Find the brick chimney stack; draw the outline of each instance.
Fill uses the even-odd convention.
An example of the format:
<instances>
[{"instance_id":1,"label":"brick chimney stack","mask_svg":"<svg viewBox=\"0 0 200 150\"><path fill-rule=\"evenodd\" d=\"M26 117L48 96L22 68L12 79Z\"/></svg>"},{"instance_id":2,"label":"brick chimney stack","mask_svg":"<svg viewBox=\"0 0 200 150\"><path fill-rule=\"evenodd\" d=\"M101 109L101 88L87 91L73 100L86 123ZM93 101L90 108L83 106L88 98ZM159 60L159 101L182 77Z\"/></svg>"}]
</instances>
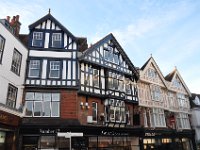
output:
<instances>
[{"instance_id":1,"label":"brick chimney stack","mask_svg":"<svg viewBox=\"0 0 200 150\"><path fill-rule=\"evenodd\" d=\"M10 16L7 16L7 20L12 28L13 28L14 32L15 35L18 36L19 36L20 29L21 23L19 21L19 15L15 15L17 16L13 16L13 17L10 22Z\"/></svg>"}]
</instances>

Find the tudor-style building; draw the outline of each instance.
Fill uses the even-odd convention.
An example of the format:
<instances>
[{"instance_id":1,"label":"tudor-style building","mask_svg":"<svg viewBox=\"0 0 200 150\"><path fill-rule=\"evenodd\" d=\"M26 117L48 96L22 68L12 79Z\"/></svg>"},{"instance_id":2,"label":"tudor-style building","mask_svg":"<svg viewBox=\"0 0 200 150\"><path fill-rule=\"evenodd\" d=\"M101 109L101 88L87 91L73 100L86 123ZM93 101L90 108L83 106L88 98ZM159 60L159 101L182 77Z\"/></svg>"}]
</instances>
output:
<instances>
[{"instance_id":1,"label":"tudor-style building","mask_svg":"<svg viewBox=\"0 0 200 150\"><path fill-rule=\"evenodd\" d=\"M18 130L21 117L23 116L22 111L22 99L24 86L23 86L25 74L26 65L26 61L28 52L27 48L20 41L18 36L21 23L20 25L19 18L19 14L11 19L8 15L7 19L0 19L0 150L16 150L18 135L19 130Z\"/></svg>"},{"instance_id":2,"label":"tudor-style building","mask_svg":"<svg viewBox=\"0 0 200 150\"><path fill-rule=\"evenodd\" d=\"M141 67L140 72L140 80L138 81L139 97L139 102L141 118L141 123L144 127L143 147L142 149L154 148L163 149L169 149L175 147L178 149L195 149L194 135L194 131L190 127L189 116L189 112L190 108L189 101L190 92L184 82L176 68L172 73L171 73L165 77L162 74L158 66L153 57L150 57L148 61Z\"/></svg>"},{"instance_id":3,"label":"tudor-style building","mask_svg":"<svg viewBox=\"0 0 200 150\"><path fill-rule=\"evenodd\" d=\"M136 110L138 101L136 81L138 80L139 75L136 69L129 59L120 45L111 33L87 49L87 42L85 38L80 38L76 37L71 33L49 13L34 23L29 26L30 30L28 44L29 51L28 56L24 96L25 114L20 127L19 149L27 150L31 148L44 149L67 149L71 147L75 149L86 148L90 149L116 147L123 149L132 147L139 148L139 140L138 136L143 133L136 127L139 127L139 115ZM83 137L70 137L73 135L78 135Z\"/></svg>"}]
</instances>

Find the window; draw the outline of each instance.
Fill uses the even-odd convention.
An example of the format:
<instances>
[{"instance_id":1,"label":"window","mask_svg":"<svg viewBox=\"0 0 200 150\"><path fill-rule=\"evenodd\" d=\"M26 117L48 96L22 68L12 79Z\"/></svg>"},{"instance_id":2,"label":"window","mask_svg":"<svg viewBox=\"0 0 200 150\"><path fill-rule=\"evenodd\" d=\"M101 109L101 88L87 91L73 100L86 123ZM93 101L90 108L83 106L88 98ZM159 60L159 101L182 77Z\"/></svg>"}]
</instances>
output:
<instances>
[{"instance_id":1,"label":"window","mask_svg":"<svg viewBox=\"0 0 200 150\"><path fill-rule=\"evenodd\" d=\"M100 82L99 73L100 71L99 70L94 68L90 66L89 66L87 70L86 68L86 71L84 75L84 84L89 86L93 86L99 88L100 84L99 86Z\"/></svg>"},{"instance_id":2,"label":"window","mask_svg":"<svg viewBox=\"0 0 200 150\"><path fill-rule=\"evenodd\" d=\"M151 68L149 68L147 72L148 77L151 78L157 78L158 76L157 72L155 72L157 71Z\"/></svg>"},{"instance_id":3,"label":"window","mask_svg":"<svg viewBox=\"0 0 200 150\"><path fill-rule=\"evenodd\" d=\"M125 80L125 89L127 94L131 94L131 82L127 77Z\"/></svg>"},{"instance_id":4,"label":"window","mask_svg":"<svg viewBox=\"0 0 200 150\"><path fill-rule=\"evenodd\" d=\"M34 31L33 36L32 46L38 47L42 47L43 45L43 33L41 32L35 32Z\"/></svg>"},{"instance_id":5,"label":"window","mask_svg":"<svg viewBox=\"0 0 200 150\"><path fill-rule=\"evenodd\" d=\"M151 127L166 127L165 117L164 112L164 110L159 108L153 108L151 114Z\"/></svg>"},{"instance_id":6,"label":"window","mask_svg":"<svg viewBox=\"0 0 200 150\"><path fill-rule=\"evenodd\" d=\"M105 106L105 120L108 122L124 122L124 123L129 119L125 117L129 117L128 116L125 110L125 105L124 101L117 100L111 99L107 100L109 99L107 99L104 104Z\"/></svg>"},{"instance_id":7,"label":"window","mask_svg":"<svg viewBox=\"0 0 200 150\"><path fill-rule=\"evenodd\" d=\"M113 45L108 45L104 50L104 55L105 59L116 64L120 63L119 62L119 53L117 52L115 52L115 47L114 49Z\"/></svg>"},{"instance_id":8,"label":"window","mask_svg":"<svg viewBox=\"0 0 200 150\"><path fill-rule=\"evenodd\" d=\"M39 77L40 73L40 60L30 60L29 67L29 75L27 76L32 77Z\"/></svg>"},{"instance_id":9,"label":"window","mask_svg":"<svg viewBox=\"0 0 200 150\"><path fill-rule=\"evenodd\" d=\"M190 124L188 114L184 113L178 113L177 118L176 116L177 121L177 125L178 129L190 129Z\"/></svg>"},{"instance_id":10,"label":"window","mask_svg":"<svg viewBox=\"0 0 200 150\"><path fill-rule=\"evenodd\" d=\"M125 88L124 83L124 77L121 75L115 73L109 72L108 83L108 88L111 89L119 90L123 92L125 90L124 86Z\"/></svg>"},{"instance_id":11,"label":"window","mask_svg":"<svg viewBox=\"0 0 200 150\"><path fill-rule=\"evenodd\" d=\"M92 103L92 117L93 121L97 122L97 104L99 103L93 102Z\"/></svg>"},{"instance_id":12,"label":"window","mask_svg":"<svg viewBox=\"0 0 200 150\"><path fill-rule=\"evenodd\" d=\"M50 61L50 65L49 78L60 78L60 70L61 72L60 67L60 61Z\"/></svg>"},{"instance_id":13,"label":"window","mask_svg":"<svg viewBox=\"0 0 200 150\"><path fill-rule=\"evenodd\" d=\"M0 35L0 65L2 61L3 52L5 43L5 39Z\"/></svg>"},{"instance_id":14,"label":"window","mask_svg":"<svg viewBox=\"0 0 200 150\"><path fill-rule=\"evenodd\" d=\"M26 109L26 116L29 117L58 117L60 116L59 111L60 113L60 93L50 93L32 92L27 92L25 97Z\"/></svg>"},{"instance_id":15,"label":"window","mask_svg":"<svg viewBox=\"0 0 200 150\"><path fill-rule=\"evenodd\" d=\"M9 83L8 88L7 98L6 105L9 107L14 108L16 103L17 93L18 89L14 86L10 84Z\"/></svg>"},{"instance_id":16,"label":"window","mask_svg":"<svg viewBox=\"0 0 200 150\"><path fill-rule=\"evenodd\" d=\"M19 51L18 52L15 48L14 50L12 60L11 70L18 75L20 75L20 71L22 58L21 52L20 54Z\"/></svg>"},{"instance_id":17,"label":"window","mask_svg":"<svg viewBox=\"0 0 200 150\"><path fill-rule=\"evenodd\" d=\"M95 69L93 69L93 84L95 87L99 87L99 70Z\"/></svg>"},{"instance_id":18,"label":"window","mask_svg":"<svg viewBox=\"0 0 200 150\"><path fill-rule=\"evenodd\" d=\"M187 108L187 103L185 95L181 94L179 94L177 95L178 99L178 103L180 108Z\"/></svg>"},{"instance_id":19,"label":"window","mask_svg":"<svg viewBox=\"0 0 200 150\"><path fill-rule=\"evenodd\" d=\"M176 77L173 81L172 83L174 87L178 88L182 88L182 85L180 80L177 75Z\"/></svg>"},{"instance_id":20,"label":"window","mask_svg":"<svg viewBox=\"0 0 200 150\"><path fill-rule=\"evenodd\" d=\"M151 85L151 90L152 100L159 101L161 101L162 96L161 89L160 87L155 85Z\"/></svg>"},{"instance_id":21,"label":"window","mask_svg":"<svg viewBox=\"0 0 200 150\"><path fill-rule=\"evenodd\" d=\"M52 36L52 47L54 47L61 48L62 44L61 45L62 41L62 34L60 33L53 33Z\"/></svg>"}]
</instances>

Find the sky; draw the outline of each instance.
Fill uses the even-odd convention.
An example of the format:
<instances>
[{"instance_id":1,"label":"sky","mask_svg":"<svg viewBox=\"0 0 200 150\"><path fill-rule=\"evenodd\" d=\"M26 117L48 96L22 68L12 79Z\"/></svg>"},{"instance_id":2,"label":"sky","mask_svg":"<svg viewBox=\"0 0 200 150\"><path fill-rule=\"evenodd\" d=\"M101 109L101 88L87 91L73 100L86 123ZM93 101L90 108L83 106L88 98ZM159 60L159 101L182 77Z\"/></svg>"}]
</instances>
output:
<instances>
[{"instance_id":1,"label":"sky","mask_svg":"<svg viewBox=\"0 0 200 150\"><path fill-rule=\"evenodd\" d=\"M176 67L191 92L200 94L200 0L30 0L0 0L0 4L1 8L0 13L0 18L6 18L6 16L11 16L20 15L20 21L22 24L20 34L29 34L28 26L47 14L50 7L51 11L51 14L75 36L80 37L87 37L88 43L90 45L95 43L110 33L112 33L120 44L133 63L137 67L141 67L150 57L152 55L164 76L171 72Z\"/></svg>"}]
</instances>

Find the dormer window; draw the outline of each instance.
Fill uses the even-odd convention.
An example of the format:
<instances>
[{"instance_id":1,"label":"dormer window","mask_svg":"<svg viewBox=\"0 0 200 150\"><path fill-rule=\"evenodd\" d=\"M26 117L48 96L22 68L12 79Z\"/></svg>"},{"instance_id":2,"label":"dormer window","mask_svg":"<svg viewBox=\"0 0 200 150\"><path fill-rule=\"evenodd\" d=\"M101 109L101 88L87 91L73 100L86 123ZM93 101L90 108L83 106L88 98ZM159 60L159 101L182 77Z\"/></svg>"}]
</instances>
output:
<instances>
[{"instance_id":1,"label":"dormer window","mask_svg":"<svg viewBox=\"0 0 200 150\"><path fill-rule=\"evenodd\" d=\"M59 48L61 48L62 44L61 45L62 41L62 34L60 33L53 33L52 36L52 47Z\"/></svg>"},{"instance_id":2,"label":"dormer window","mask_svg":"<svg viewBox=\"0 0 200 150\"><path fill-rule=\"evenodd\" d=\"M32 46L38 47L42 47L43 45L43 32L35 32L34 31L33 36Z\"/></svg>"}]
</instances>

